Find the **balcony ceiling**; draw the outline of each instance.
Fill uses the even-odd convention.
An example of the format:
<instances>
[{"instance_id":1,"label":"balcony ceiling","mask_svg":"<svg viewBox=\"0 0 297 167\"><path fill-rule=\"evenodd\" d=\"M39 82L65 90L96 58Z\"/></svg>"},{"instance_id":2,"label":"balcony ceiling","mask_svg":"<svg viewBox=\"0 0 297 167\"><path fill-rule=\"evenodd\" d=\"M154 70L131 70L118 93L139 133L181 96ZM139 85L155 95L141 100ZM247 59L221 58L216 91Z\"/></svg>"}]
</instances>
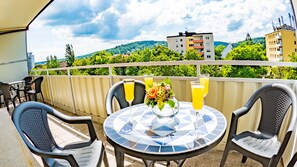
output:
<instances>
[{"instance_id":1,"label":"balcony ceiling","mask_svg":"<svg viewBox=\"0 0 297 167\"><path fill-rule=\"evenodd\" d=\"M54 0L0 0L0 35L9 33L14 32L28 30L28 27L35 18Z\"/></svg>"}]
</instances>

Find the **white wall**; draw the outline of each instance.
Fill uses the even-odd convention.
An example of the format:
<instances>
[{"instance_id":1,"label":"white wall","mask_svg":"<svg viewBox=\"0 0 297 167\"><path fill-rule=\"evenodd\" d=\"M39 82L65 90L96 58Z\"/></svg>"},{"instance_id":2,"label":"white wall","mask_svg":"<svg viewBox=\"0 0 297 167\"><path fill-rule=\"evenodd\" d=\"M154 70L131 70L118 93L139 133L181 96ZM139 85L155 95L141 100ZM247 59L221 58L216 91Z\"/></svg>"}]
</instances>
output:
<instances>
[{"instance_id":1,"label":"white wall","mask_svg":"<svg viewBox=\"0 0 297 167\"><path fill-rule=\"evenodd\" d=\"M8 34L0 35L0 81L4 82L8 82L20 80L25 76L28 75L27 63L26 50L26 32L24 31L22 32L10 33Z\"/></svg>"}]
</instances>

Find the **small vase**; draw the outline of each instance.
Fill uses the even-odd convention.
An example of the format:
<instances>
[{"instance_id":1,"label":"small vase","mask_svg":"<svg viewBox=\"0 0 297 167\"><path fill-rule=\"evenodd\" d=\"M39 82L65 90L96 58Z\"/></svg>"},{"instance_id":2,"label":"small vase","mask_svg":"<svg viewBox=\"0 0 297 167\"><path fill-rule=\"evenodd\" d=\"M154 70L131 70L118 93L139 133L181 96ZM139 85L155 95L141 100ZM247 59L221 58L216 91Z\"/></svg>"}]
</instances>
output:
<instances>
[{"instance_id":1,"label":"small vase","mask_svg":"<svg viewBox=\"0 0 297 167\"><path fill-rule=\"evenodd\" d=\"M170 128L174 129L174 126L178 125L179 121L175 116L178 113L179 109L179 105L178 101L174 98L173 99L175 102L175 106L173 108L168 105L170 104L166 103L165 103L164 107L161 111L158 107L158 106L151 107L152 111L156 117L153 121L153 124L157 124L157 126L164 125L165 125ZM155 126L156 125L153 125L153 130Z\"/></svg>"}]
</instances>

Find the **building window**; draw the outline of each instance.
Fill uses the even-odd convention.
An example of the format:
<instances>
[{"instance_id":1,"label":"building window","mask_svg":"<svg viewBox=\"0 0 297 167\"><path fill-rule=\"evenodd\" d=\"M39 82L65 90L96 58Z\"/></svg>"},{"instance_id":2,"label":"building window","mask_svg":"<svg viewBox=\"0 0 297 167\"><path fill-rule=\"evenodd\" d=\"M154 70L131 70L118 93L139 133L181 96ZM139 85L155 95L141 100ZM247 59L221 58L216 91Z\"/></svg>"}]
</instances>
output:
<instances>
[{"instance_id":1,"label":"building window","mask_svg":"<svg viewBox=\"0 0 297 167\"><path fill-rule=\"evenodd\" d=\"M193 41L193 38L190 38L189 41Z\"/></svg>"},{"instance_id":2,"label":"building window","mask_svg":"<svg viewBox=\"0 0 297 167\"><path fill-rule=\"evenodd\" d=\"M189 44L189 47L193 47L195 45L193 44Z\"/></svg>"},{"instance_id":3,"label":"building window","mask_svg":"<svg viewBox=\"0 0 297 167\"><path fill-rule=\"evenodd\" d=\"M207 49L206 53L207 52L211 52L210 49Z\"/></svg>"},{"instance_id":4,"label":"building window","mask_svg":"<svg viewBox=\"0 0 297 167\"><path fill-rule=\"evenodd\" d=\"M183 47L183 44L181 44L181 47Z\"/></svg>"},{"instance_id":5,"label":"building window","mask_svg":"<svg viewBox=\"0 0 297 167\"><path fill-rule=\"evenodd\" d=\"M178 48L178 44L177 43L176 48Z\"/></svg>"},{"instance_id":6,"label":"building window","mask_svg":"<svg viewBox=\"0 0 297 167\"><path fill-rule=\"evenodd\" d=\"M181 38L180 41L183 41Z\"/></svg>"},{"instance_id":7,"label":"building window","mask_svg":"<svg viewBox=\"0 0 297 167\"><path fill-rule=\"evenodd\" d=\"M295 46L296 45L296 41L294 41Z\"/></svg>"},{"instance_id":8,"label":"building window","mask_svg":"<svg viewBox=\"0 0 297 167\"><path fill-rule=\"evenodd\" d=\"M176 42L178 42L178 39L176 39Z\"/></svg>"},{"instance_id":9,"label":"building window","mask_svg":"<svg viewBox=\"0 0 297 167\"><path fill-rule=\"evenodd\" d=\"M207 55L207 58L211 58L211 55Z\"/></svg>"},{"instance_id":10,"label":"building window","mask_svg":"<svg viewBox=\"0 0 297 167\"><path fill-rule=\"evenodd\" d=\"M209 36L205 36L207 37L205 38L209 40L210 39Z\"/></svg>"}]
</instances>

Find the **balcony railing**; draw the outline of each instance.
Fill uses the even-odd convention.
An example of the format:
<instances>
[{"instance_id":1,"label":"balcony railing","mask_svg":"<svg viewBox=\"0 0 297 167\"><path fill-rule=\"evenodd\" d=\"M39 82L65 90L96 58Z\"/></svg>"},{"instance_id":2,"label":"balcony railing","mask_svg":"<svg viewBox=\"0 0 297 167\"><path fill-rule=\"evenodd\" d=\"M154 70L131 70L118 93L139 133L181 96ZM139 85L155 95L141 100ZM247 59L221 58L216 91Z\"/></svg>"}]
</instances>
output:
<instances>
[{"instance_id":1,"label":"balcony railing","mask_svg":"<svg viewBox=\"0 0 297 167\"><path fill-rule=\"evenodd\" d=\"M42 86L43 91L46 102L54 106L71 112L80 115L91 115L96 122L102 123L106 117L105 108L105 97L111 85L125 78L134 78L139 80L143 80L143 76L120 76L112 74L112 69L116 67L147 66L161 66L184 65L196 65L197 76L199 74L201 65L219 65L254 66L272 66L293 67L297 67L297 63L289 62L246 61L215 61L209 60L207 61L172 61L152 62L130 63L109 64L62 68L33 70L36 74L41 71L46 71L47 75L44 75L44 82ZM230 122L232 111L243 106L253 92L262 86L269 83L280 83L288 85L290 87L296 92L297 84L297 80L268 79L250 78L232 78L210 77L209 93L205 99L205 104L217 109L224 114L228 122ZM197 77L168 76L171 80L176 97L179 101L191 101L191 96L190 81L194 80ZM255 130L260 115L257 111L261 106L261 104L256 104L258 105L239 122L239 130L247 129ZM109 68L109 75L97 75L87 76L71 75L70 70L79 69L89 69L92 68ZM291 141L289 148L293 148L286 151L286 155L284 159L285 164L290 157L291 153L296 150L295 141ZM49 75L49 71L56 71L59 70L63 70L67 71L67 75ZM167 76L155 76L154 80L158 82ZM225 137L217 149L222 149L226 140L227 134Z\"/></svg>"}]
</instances>

